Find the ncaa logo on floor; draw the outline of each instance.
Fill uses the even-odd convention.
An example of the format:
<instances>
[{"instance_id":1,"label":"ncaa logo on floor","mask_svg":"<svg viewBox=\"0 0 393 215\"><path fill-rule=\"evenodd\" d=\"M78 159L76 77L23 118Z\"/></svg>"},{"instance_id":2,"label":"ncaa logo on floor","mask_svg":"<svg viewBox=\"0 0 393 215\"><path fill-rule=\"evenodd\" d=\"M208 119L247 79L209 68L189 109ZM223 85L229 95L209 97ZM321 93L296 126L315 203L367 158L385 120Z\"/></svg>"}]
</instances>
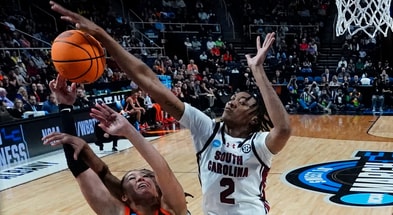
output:
<instances>
[{"instance_id":1,"label":"ncaa logo on floor","mask_svg":"<svg viewBox=\"0 0 393 215\"><path fill-rule=\"evenodd\" d=\"M340 205L362 207L393 206L393 152L363 151L356 151L354 157L360 159L337 161L311 165L299 168L291 171L283 175L283 180L296 187L327 194L331 194L327 198L331 203L335 203Z\"/></svg>"}]
</instances>

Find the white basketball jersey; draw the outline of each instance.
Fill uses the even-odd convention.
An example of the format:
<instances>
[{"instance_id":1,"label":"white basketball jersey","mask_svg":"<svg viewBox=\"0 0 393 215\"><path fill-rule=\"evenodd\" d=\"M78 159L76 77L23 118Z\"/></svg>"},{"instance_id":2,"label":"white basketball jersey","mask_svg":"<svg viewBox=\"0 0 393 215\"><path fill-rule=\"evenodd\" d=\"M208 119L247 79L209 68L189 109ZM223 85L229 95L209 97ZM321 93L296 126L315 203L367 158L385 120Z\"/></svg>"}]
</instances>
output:
<instances>
[{"instance_id":1,"label":"white basketball jersey","mask_svg":"<svg viewBox=\"0 0 393 215\"><path fill-rule=\"evenodd\" d=\"M198 155L198 159L200 178L202 186L202 191L204 196L203 201L204 208L208 209L204 213L211 215L215 214L220 215L229 214L233 215L246 214L266 214L269 208L264 191L266 177L270 168L265 165L256 153L254 142L258 133L253 134L248 138L233 138L228 135L222 133L222 124L218 130L214 137ZM261 140L261 136L257 139ZM265 137L267 133L263 135Z\"/></svg>"},{"instance_id":2,"label":"white basketball jersey","mask_svg":"<svg viewBox=\"0 0 393 215\"><path fill-rule=\"evenodd\" d=\"M202 186L203 200L203 210L205 215L259 215L266 214L269 209L269 206L266 200L264 191L267 175L270 168L273 155L267 148L265 144L265 139L269 132L257 132L252 134L247 138L235 138L223 133L223 123L215 123L208 117L199 111L187 104L183 115L179 122L184 126L190 129L197 154L199 169L199 178Z\"/></svg>"}]
</instances>

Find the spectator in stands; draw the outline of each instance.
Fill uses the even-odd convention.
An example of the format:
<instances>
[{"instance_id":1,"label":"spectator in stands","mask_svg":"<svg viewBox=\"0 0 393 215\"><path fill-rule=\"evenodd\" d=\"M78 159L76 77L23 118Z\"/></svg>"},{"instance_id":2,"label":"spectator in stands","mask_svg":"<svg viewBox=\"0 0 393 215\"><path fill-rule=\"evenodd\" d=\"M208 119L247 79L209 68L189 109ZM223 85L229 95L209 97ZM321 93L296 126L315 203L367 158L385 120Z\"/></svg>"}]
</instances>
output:
<instances>
[{"instance_id":1,"label":"spectator in stands","mask_svg":"<svg viewBox=\"0 0 393 215\"><path fill-rule=\"evenodd\" d=\"M387 59L384 64L384 65L383 69L386 70L387 74L391 74L392 72L392 67L391 67L389 62Z\"/></svg>"},{"instance_id":2,"label":"spectator in stands","mask_svg":"<svg viewBox=\"0 0 393 215\"><path fill-rule=\"evenodd\" d=\"M193 49L194 53L199 54L201 50L201 41L197 38L198 37L194 35L192 41L191 40L192 47L192 51Z\"/></svg>"},{"instance_id":3,"label":"spectator in stands","mask_svg":"<svg viewBox=\"0 0 393 215\"><path fill-rule=\"evenodd\" d=\"M353 86L352 92L349 92L349 97L347 105L348 109L351 110L360 111L364 106L362 99L363 101L363 96L361 92L356 89L358 88L354 87Z\"/></svg>"},{"instance_id":4,"label":"spectator in stands","mask_svg":"<svg viewBox=\"0 0 393 215\"><path fill-rule=\"evenodd\" d=\"M186 37L184 43L184 44L186 48L187 53L191 53L193 49L192 44L189 38L190 37Z\"/></svg>"},{"instance_id":5,"label":"spectator in stands","mask_svg":"<svg viewBox=\"0 0 393 215\"><path fill-rule=\"evenodd\" d=\"M232 62L233 61L233 57L229 50L226 50L222 57L223 59L227 64Z\"/></svg>"},{"instance_id":6,"label":"spectator in stands","mask_svg":"<svg viewBox=\"0 0 393 215\"><path fill-rule=\"evenodd\" d=\"M39 71L38 69L34 63L33 60L29 59L27 65L26 64L26 69L28 77L35 77L38 73L39 75Z\"/></svg>"},{"instance_id":7,"label":"spectator in stands","mask_svg":"<svg viewBox=\"0 0 393 215\"><path fill-rule=\"evenodd\" d=\"M144 104L146 111L146 120L147 126L145 126L146 128L150 126L155 126L157 122L156 120L156 116L158 111L156 108L157 103L156 105L155 105L152 99L148 93L144 91L142 91L142 92L144 99Z\"/></svg>"},{"instance_id":8,"label":"spectator in stands","mask_svg":"<svg viewBox=\"0 0 393 215\"><path fill-rule=\"evenodd\" d=\"M36 83L32 83L30 86L30 89L28 93L31 94L35 95L36 98L38 103L40 102L44 102L43 101L47 99L45 98L41 98L37 91L37 85Z\"/></svg>"},{"instance_id":9,"label":"spectator in stands","mask_svg":"<svg viewBox=\"0 0 393 215\"><path fill-rule=\"evenodd\" d=\"M45 111L50 114L54 113L58 113L59 111L59 110L56 98L54 94L52 92L48 97L48 99L44 101L42 106L42 110Z\"/></svg>"},{"instance_id":10,"label":"spectator in stands","mask_svg":"<svg viewBox=\"0 0 393 215\"><path fill-rule=\"evenodd\" d=\"M17 118L15 118L9 113L8 109L1 99L0 102L0 123L2 122L6 122L15 120Z\"/></svg>"},{"instance_id":11,"label":"spectator in stands","mask_svg":"<svg viewBox=\"0 0 393 215\"><path fill-rule=\"evenodd\" d=\"M14 85L10 83L10 79L8 75L3 74L2 77L2 83L1 87L5 88L7 92L8 98L12 100L14 99L12 98L15 98L17 91L18 88Z\"/></svg>"},{"instance_id":12,"label":"spectator in stands","mask_svg":"<svg viewBox=\"0 0 393 215\"><path fill-rule=\"evenodd\" d=\"M275 74L271 80L272 84L285 84L285 80L282 74L282 71L280 69L276 69L275 72Z\"/></svg>"},{"instance_id":13,"label":"spectator in stands","mask_svg":"<svg viewBox=\"0 0 393 215\"><path fill-rule=\"evenodd\" d=\"M6 70L9 70L13 68L16 64L12 59L11 56L10 52L8 50L4 52L2 52L4 51L0 52L2 56L1 58L0 58L4 65Z\"/></svg>"},{"instance_id":14,"label":"spectator in stands","mask_svg":"<svg viewBox=\"0 0 393 215\"><path fill-rule=\"evenodd\" d=\"M367 54L367 53L362 47L359 51L358 56L360 59L364 60L366 58Z\"/></svg>"},{"instance_id":15,"label":"spectator in stands","mask_svg":"<svg viewBox=\"0 0 393 215\"><path fill-rule=\"evenodd\" d=\"M130 95L126 100L126 104L122 112L120 113L124 114L124 113L128 115L129 116L135 116L136 121L134 125L137 129L140 129L139 125L140 125L142 119L142 115L144 115L146 111L143 107L139 102L138 99L139 95L138 94L138 90L133 90Z\"/></svg>"},{"instance_id":16,"label":"spectator in stands","mask_svg":"<svg viewBox=\"0 0 393 215\"><path fill-rule=\"evenodd\" d=\"M223 50L225 45L224 41L222 41L222 37L220 35L215 42L215 46L221 50L219 51Z\"/></svg>"},{"instance_id":17,"label":"spectator in stands","mask_svg":"<svg viewBox=\"0 0 393 215\"><path fill-rule=\"evenodd\" d=\"M350 60L349 58L348 66L347 64L346 70L349 74L354 75L355 73L355 64L352 58Z\"/></svg>"},{"instance_id":18,"label":"spectator in stands","mask_svg":"<svg viewBox=\"0 0 393 215\"><path fill-rule=\"evenodd\" d=\"M293 112L294 111L297 109L298 89L298 87L296 77L295 75L292 75L287 85L287 88L289 95L288 101L285 107L286 107L287 111Z\"/></svg>"},{"instance_id":19,"label":"spectator in stands","mask_svg":"<svg viewBox=\"0 0 393 215\"><path fill-rule=\"evenodd\" d=\"M300 45L299 43L299 47L298 49L300 52L300 57L304 59L307 55L307 51L309 48L309 43L308 43L306 38L303 38L301 41Z\"/></svg>"},{"instance_id":20,"label":"spectator in stands","mask_svg":"<svg viewBox=\"0 0 393 215\"><path fill-rule=\"evenodd\" d=\"M324 70L324 71L321 75L321 76L325 76L326 77L326 81L329 82L333 79L332 78L333 74L331 74L329 68L326 67Z\"/></svg>"},{"instance_id":21,"label":"spectator in stands","mask_svg":"<svg viewBox=\"0 0 393 215\"><path fill-rule=\"evenodd\" d=\"M326 86L324 86L321 91L320 95L318 97L318 107L320 107L323 111L323 112L327 113L331 113L332 98L331 98Z\"/></svg>"},{"instance_id":22,"label":"spectator in stands","mask_svg":"<svg viewBox=\"0 0 393 215\"><path fill-rule=\"evenodd\" d=\"M346 96L344 92L342 87L333 87L336 88L332 90L333 98L332 96L333 103L332 108L336 111L345 111L346 107L346 100L345 98ZM329 87L331 87L330 85Z\"/></svg>"},{"instance_id":23,"label":"spectator in stands","mask_svg":"<svg viewBox=\"0 0 393 215\"><path fill-rule=\"evenodd\" d=\"M381 73L378 75L381 77L382 81L386 81L385 80L389 81L389 76L386 69L382 69Z\"/></svg>"},{"instance_id":24,"label":"spectator in stands","mask_svg":"<svg viewBox=\"0 0 393 215\"><path fill-rule=\"evenodd\" d=\"M28 92L25 87L21 86L21 88L20 86L17 92L16 97L16 98L20 99L22 101L24 105L28 103L28 101L29 97Z\"/></svg>"},{"instance_id":25,"label":"spectator in stands","mask_svg":"<svg viewBox=\"0 0 393 215\"><path fill-rule=\"evenodd\" d=\"M208 38L208 39L206 43L206 48L208 52L209 50L209 53L211 49L215 46L215 42L212 38L211 36L209 37Z\"/></svg>"},{"instance_id":26,"label":"spectator in stands","mask_svg":"<svg viewBox=\"0 0 393 215\"><path fill-rule=\"evenodd\" d=\"M210 51L211 57L212 55L212 60L216 61L216 60L220 58L221 54L221 52L219 48L215 45L214 45L212 49Z\"/></svg>"},{"instance_id":27,"label":"spectator in stands","mask_svg":"<svg viewBox=\"0 0 393 215\"><path fill-rule=\"evenodd\" d=\"M358 75L354 75L352 79L350 80L349 85L351 87L358 87L358 86L362 85L361 80L360 80Z\"/></svg>"},{"instance_id":28,"label":"spectator in stands","mask_svg":"<svg viewBox=\"0 0 393 215\"><path fill-rule=\"evenodd\" d=\"M317 62L318 52L318 47L314 39L312 39L309 43L307 51L307 57L312 63L316 63Z\"/></svg>"},{"instance_id":29,"label":"spectator in stands","mask_svg":"<svg viewBox=\"0 0 393 215\"><path fill-rule=\"evenodd\" d=\"M298 86L298 88L300 91L304 89L306 87L310 86L311 84L311 83L308 77L306 76L303 81L299 81L297 82Z\"/></svg>"},{"instance_id":30,"label":"spectator in stands","mask_svg":"<svg viewBox=\"0 0 393 215\"><path fill-rule=\"evenodd\" d=\"M329 82L329 86L332 87L340 87L342 84L343 83L339 81L337 76L335 75L332 76L332 81Z\"/></svg>"},{"instance_id":31,"label":"spectator in stands","mask_svg":"<svg viewBox=\"0 0 393 215\"><path fill-rule=\"evenodd\" d=\"M227 83L226 82L223 72L223 69L219 68L218 68L216 72L212 75L212 77L214 80L214 85L217 89L218 91L216 92L220 95L218 96L227 95L230 90Z\"/></svg>"},{"instance_id":32,"label":"spectator in stands","mask_svg":"<svg viewBox=\"0 0 393 215\"><path fill-rule=\"evenodd\" d=\"M202 8L203 9L199 9L198 14L199 22L202 23L208 23L209 21L209 14Z\"/></svg>"},{"instance_id":33,"label":"spectator in stands","mask_svg":"<svg viewBox=\"0 0 393 215\"><path fill-rule=\"evenodd\" d=\"M27 73L26 66L22 60L18 60L16 65L15 65L14 69L18 71L20 75L22 75L25 80L27 76Z\"/></svg>"},{"instance_id":34,"label":"spectator in stands","mask_svg":"<svg viewBox=\"0 0 393 215\"><path fill-rule=\"evenodd\" d=\"M321 78L321 82L319 84L322 86L329 85L329 81L328 83L327 79L325 75L322 75Z\"/></svg>"},{"instance_id":35,"label":"spectator in stands","mask_svg":"<svg viewBox=\"0 0 393 215\"><path fill-rule=\"evenodd\" d=\"M309 62L311 61L307 58L305 58L302 64L301 68L301 72L304 73L312 73L312 62Z\"/></svg>"},{"instance_id":36,"label":"spectator in stands","mask_svg":"<svg viewBox=\"0 0 393 215\"><path fill-rule=\"evenodd\" d=\"M18 98L15 98L14 102L14 106L12 108L8 109L8 110L11 115L12 116L17 119L21 119L23 118L23 114L25 111L23 107L23 101Z\"/></svg>"},{"instance_id":37,"label":"spectator in stands","mask_svg":"<svg viewBox=\"0 0 393 215\"><path fill-rule=\"evenodd\" d=\"M307 112L315 110L315 107L317 107L317 96L313 94L313 91L310 91L310 87L308 86L304 88L302 93L300 95L298 101L299 104L302 109Z\"/></svg>"},{"instance_id":38,"label":"spectator in stands","mask_svg":"<svg viewBox=\"0 0 393 215\"><path fill-rule=\"evenodd\" d=\"M152 69L157 75L161 75L165 74L165 67L163 61L159 59L156 59L154 62L154 64L152 68Z\"/></svg>"},{"instance_id":39,"label":"spectator in stands","mask_svg":"<svg viewBox=\"0 0 393 215\"><path fill-rule=\"evenodd\" d=\"M86 95L85 91L82 87L78 87L76 90L76 96L77 96L75 100L74 107L74 108L79 109L87 108L92 107L93 103L90 101Z\"/></svg>"},{"instance_id":40,"label":"spectator in stands","mask_svg":"<svg viewBox=\"0 0 393 215\"><path fill-rule=\"evenodd\" d=\"M341 48L342 57L343 55L345 58L349 58L351 55L350 45L348 41L349 40L345 40Z\"/></svg>"},{"instance_id":41,"label":"spectator in stands","mask_svg":"<svg viewBox=\"0 0 393 215\"><path fill-rule=\"evenodd\" d=\"M344 56L343 55L337 65L337 70L336 68L337 71L341 69L343 67L345 67L346 68L348 64L348 63Z\"/></svg>"},{"instance_id":42,"label":"spectator in stands","mask_svg":"<svg viewBox=\"0 0 393 215\"><path fill-rule=\"evenodd\" d=\"M384 96L384 100L385 108L390 109L388 108L392 108L393 102L393 93L392 86L389 80L390 79L382 78L382 82L385 82L383 90Z\"/></svg>"},{"instance_id":43,"label":"spectator in stands","mask_svg":"<svg viewBox=\"0 0 393 215\"><path fill-rule=\"evenodd\" d=\"M376 77L373 83L372 103L372 110L374 113L379 106L379 112L383 112L384 101L385 99L383 90L385 87L385 83L383 83L381 77Z\"/></svg>"},{"instance_id":44,"label":"spectator in stands","mask_svg":"<svg viewBox=\"0 0 393 215\"><path fill-rule=\"evenodd\" d=\"M187 74L196 74L200 71L199 70L197 63L196 65L194 59L190 59L189 62L189 64L187 66Z\"/></svg>"},{"instance_id":45,"label":"spectator in stands","mask_svg":"<svg viewBox=\"0 0 393 215\"><path fill-rule=\"evenodd\" d=\"M199 84L197 87L195 83L198 80L192 80L190 81L189 81L187 89L187 95L189 96L190 104L198 109L200 109L200 105L199 98L200 91Z\"/></svg>"},{"instance_id":46,"label":"spectator in stands","mask_svg":"<svg viewBox=\"0 0 393 215\"><path fill-rule=\"evenodd\" d=\"M16 66L18 62L21 61L21 57L18 55L16 51L12 51L11 58L14 62L15 64Z\"/></svg>"},{"instance_id":47,"label":"spectator in stands","mask_svg":"<svg viewBox=\"0 0 393 215\"><path fill-rule=\"evenodd\" d=\"M358 58L358 59L355 64L355 74L360 75L363 73L364 65L365 65L361 58Z\"/></svg>"},{"instance_id":48,"label":"spectator in stands","mask_svg":"<svg viewBox=\"0 0 393 215\"><path fill-rule=\"evenodd\" d=\"M14 75L17 82L17 85L20 86L27 86L29 84L26 80L24 75L21 74L21 71L23 70L21 70L16 67L13 71L14 71Z\"/></svg>"},{"instance_id":49,"label":"spectator in stands","mask_svg":"<svg viewBox=\"0 0 393 215\"><path fill-rule=\"evenodd\" d=\"M31 93L28 97L28 101L27 104L24 105L23 109L26 111L30 111L34 112L38 111L42 111L42 105L38 103L36 96L32 94Z\"/></svg>"},{"instance_id":50,"label":"spectator in stands","mask_svg":"<svg viewBox=\"0 0 393 215\"><path fill-rule=\"evenodd\" d=\"M0 88L0 101L2 101L2 105L6 107L6 108L10 108L14 107L14 103L7 97L7 90L5 88L1 87Z\"/></svg>"},{"instance_id":51,"label":"spectator in stands","mask_svg":"<svg viewBox=\"0 0 393 215\"><path fill-rule=\"evenodd\" d=\"M31 58L31 59L34 63L36 67L36 68L40 69L48 67L47 66L47 65L43 59L40 55L41 54L37 51L33 51Z\"/></svg>"}]
</instances>

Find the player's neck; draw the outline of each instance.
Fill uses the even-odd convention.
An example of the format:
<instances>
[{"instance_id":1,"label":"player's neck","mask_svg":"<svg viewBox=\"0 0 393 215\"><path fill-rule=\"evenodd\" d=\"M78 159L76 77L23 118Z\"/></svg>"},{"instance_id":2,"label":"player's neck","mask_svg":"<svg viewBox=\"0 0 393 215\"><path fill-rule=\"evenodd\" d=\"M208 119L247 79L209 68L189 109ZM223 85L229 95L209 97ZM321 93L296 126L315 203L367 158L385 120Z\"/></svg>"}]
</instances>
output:
<instances>
[{"instance_id":1,"label":"player's neck","mask_svg":"<svg viewBox=\"0 0 393 215\"><path fill-rule=\"evenodd\" d=\"M244 138L248 137L250 133L250 132L247 126L228 126L226 123L225 125L225 133L233 137Z\"/></svg>"}]
</instances>

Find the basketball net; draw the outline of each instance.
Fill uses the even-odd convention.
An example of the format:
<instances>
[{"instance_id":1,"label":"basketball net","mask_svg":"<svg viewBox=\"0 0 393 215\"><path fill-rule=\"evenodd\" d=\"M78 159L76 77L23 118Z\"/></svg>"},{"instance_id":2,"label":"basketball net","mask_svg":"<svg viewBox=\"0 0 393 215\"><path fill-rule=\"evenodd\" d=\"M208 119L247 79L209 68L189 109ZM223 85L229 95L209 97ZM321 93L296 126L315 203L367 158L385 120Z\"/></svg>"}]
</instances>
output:
<instances>
[{"instance_id":1,"label":"basketball net","mask_svg":"<svg viewBox=\"0 0 393 215\"><path fill-rule=\"evenodd\" d=\"M393 32L393 23L392 18L390 15L390 10L391 0L336 0L336 4L338 11L338 16L336 26L336 35L338 36L343 35L347 30L350 35L354 35L360 31L364 31L370 38L374 38L377 32L381 32L387 38L388 29L391 29Z\"/></svg>"}]
</instances>

